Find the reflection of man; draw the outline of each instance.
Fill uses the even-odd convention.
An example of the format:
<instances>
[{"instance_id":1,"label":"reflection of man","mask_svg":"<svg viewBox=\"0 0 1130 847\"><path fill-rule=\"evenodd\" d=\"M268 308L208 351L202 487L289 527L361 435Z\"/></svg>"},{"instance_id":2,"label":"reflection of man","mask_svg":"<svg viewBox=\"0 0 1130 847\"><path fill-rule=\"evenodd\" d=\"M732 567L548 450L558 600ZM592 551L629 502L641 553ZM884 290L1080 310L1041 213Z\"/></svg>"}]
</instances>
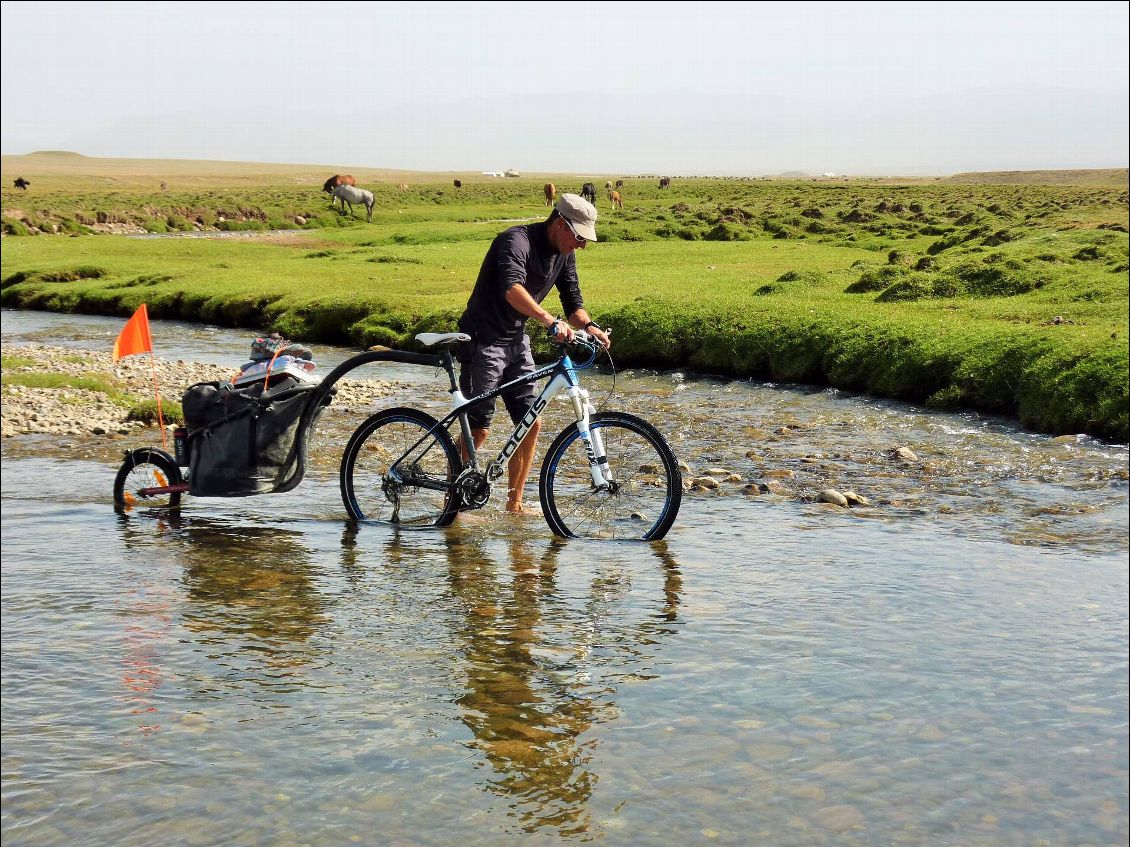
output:
<instances>
[{"instance_id":1,"label":"reflection of man","mask_svg":"<svg viewBox=\"0 0 1130 847\"><path fill-rule=\"evenodd\" d=\"M541 622L539 599L553 593L554 560L536 561L521 540L511 543L512 580L508 595L492 561L476 540L467 535L448 544L452 590L464 603L468 622L462 631L467 665L467 692L457 700L464 709L462 720L475 736L474 746L481 750L501 777L491 788L511 800L526 832L550 826L564 834L587 832L591 824L588 806L596 776L587 769L592 754L578 744L578 736L592 725L596 704L567 681L556 680L540 666L533 650L544 645L536 630Z\"/></svg>"},{"instance_id":2,"label":"reflection of man","mask_svg":"<svg viewBox=\"0 0 1130 847\"><path fill-rule=\"evenodd\" d=\"M576 270L574 252L595 239L596 208L576 194L563 194L547 221L509 228L493 240L458 328L472 339L460 345L458 357L461 364L460 389L467 398L490 391L535 369L528 336L524 333L527 320L532 318L554 333L558 342L570 341L574 329L585 329L607 348L610 343L607 333L593 321L584 307ZM522 512L523 491L535 450L541 423L536 421L510 460L507 511ZM535 386L529 382L501 395L515 425L525 416L535 397ZM486 441L494 411L494 401L485 401L468 411L476 450ZM540 305L554 285L559 289L565 320L561 321Z\"/></svg>"}]
</instances>

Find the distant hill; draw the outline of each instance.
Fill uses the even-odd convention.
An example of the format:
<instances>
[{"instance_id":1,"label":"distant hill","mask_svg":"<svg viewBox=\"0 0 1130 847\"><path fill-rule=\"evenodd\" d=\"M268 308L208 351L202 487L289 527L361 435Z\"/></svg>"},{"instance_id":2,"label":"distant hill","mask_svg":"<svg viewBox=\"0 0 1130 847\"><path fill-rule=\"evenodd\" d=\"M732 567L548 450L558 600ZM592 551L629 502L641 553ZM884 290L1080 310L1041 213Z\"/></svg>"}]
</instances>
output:
<instances>
[{"instance_id":1,"label":"distant hill","mask_svg":"<svg viewBox=\"0 0 1130 847\"><path fill-rule=\"evenodd\" d=\"M1009 171L960 173L942 179L941 182L969 184L1014 184L1127 186L1130 169L1126 168L1108 169Z\"/></svg>"}]
</instances>

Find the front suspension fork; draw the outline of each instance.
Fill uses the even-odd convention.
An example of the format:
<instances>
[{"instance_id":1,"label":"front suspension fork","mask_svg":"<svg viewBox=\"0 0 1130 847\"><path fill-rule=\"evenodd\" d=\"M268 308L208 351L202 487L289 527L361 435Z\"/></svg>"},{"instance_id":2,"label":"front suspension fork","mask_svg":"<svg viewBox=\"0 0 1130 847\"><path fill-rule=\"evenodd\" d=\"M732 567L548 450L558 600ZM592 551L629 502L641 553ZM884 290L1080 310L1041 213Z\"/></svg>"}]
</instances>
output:
<instances>
[{"instance_id":1,"label":"front suspension fork","mask_svg":"<svg viewBox=\"0 0 1130 847\"><path fill-rule=\"evenodd\" d=\"M590 401L588 391L576 386L567 390L573 405L578 430L584 443L589 462L594 488L601 490L612 487L614 482L599 428L593 429L590 425L590 419L596 412Z\"/></svg>"}]
</instances>

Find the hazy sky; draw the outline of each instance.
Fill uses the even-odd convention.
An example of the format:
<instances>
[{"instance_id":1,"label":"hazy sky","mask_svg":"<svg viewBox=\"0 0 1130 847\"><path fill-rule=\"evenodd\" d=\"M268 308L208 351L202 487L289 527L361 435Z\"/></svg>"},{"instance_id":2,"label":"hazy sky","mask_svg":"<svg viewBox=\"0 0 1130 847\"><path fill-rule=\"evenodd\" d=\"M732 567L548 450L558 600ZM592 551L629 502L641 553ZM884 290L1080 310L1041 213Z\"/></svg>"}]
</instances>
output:
<instances>
[{"instance_id":1,"label":"hazy sky","mask_svg":"<svg viewBox=\"0 0 1130 847\"><path fill-rule=\"evenodd\" d=\"M760 175L795 170L816 174L944 174L976 170L1125 167L1128 159L1128 6L1127 2L919 3L355 3L73 3L3 2L1 153L68 150L93 156L215 159L429 170Z\"/></svg>"}]
</instances>

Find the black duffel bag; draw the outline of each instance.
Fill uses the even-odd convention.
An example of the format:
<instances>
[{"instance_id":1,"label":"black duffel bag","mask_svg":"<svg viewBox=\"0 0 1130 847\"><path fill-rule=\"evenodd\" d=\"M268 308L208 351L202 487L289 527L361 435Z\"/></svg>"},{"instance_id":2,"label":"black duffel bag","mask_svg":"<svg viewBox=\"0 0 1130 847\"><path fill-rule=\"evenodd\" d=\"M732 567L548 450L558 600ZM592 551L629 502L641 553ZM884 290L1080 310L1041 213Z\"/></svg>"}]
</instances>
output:
<instances>
[{"instance_id":1,"label":"black duffel bag","mask_svg":"<svg viewBox=\"0 0 1130 847\"><path fill-rule=\"evenodd\" d=\"M289 490L300 482L304 470L309 427L300 435L299 423L308 404L316 395L319 384L303 383L289 376L276 379L265 391L263 381L236 388L228 383L208 382L191 385L182 395L182 408L188 433L190 494L200 496L243 496Z\"/></svg>"}]
</instances>

